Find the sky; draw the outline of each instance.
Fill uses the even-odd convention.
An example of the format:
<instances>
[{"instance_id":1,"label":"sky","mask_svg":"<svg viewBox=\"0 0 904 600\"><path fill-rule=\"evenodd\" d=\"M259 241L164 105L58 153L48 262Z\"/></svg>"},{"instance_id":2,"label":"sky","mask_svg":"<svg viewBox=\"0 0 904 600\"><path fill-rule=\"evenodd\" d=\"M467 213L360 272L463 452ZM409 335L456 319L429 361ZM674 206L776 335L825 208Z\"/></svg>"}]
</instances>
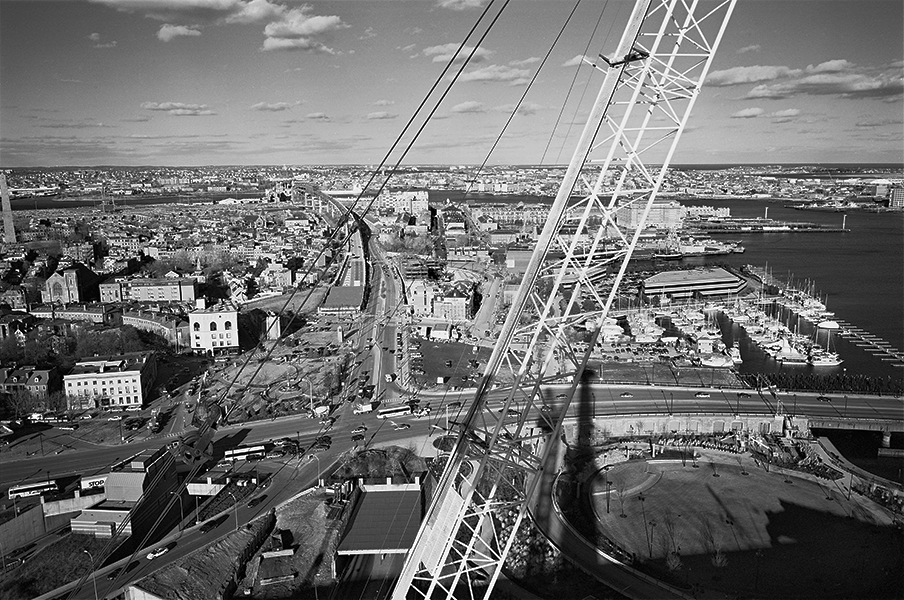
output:
<instances>
[{"instance_id":1,"label":"sky","mask_svg":"<svg viewBox=\"0 0 904 600\"><path fill-rule=\"evenodd\" d=\"M383 158L489 0L345 0L296 2L289 0L0 0L0 166L146 166L375 164ZM901 163L904 159L904 3L900 0L739 0L673 163ZM582 0L499 145L490 154L490 148L573 7L576 0L513 0L474 54L474 58L426 126L403 164L480 164L489 156L489 164L566 164L579 124L600 81L577 57L613 50L633 2L626 0Z\"/></svg>"}]
</instances>

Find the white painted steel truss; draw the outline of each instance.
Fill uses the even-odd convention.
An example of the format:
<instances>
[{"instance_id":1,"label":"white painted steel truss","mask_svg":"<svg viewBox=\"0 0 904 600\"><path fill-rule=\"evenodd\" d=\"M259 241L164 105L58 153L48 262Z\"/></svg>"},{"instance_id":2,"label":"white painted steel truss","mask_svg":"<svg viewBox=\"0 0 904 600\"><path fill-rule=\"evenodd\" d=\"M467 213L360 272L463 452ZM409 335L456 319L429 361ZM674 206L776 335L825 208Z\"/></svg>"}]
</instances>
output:
<instances>
[{"instance_id":1,"label":"white painted steel truss","mask_svg":"<svg viewBox=\"0 0 904 600\"><path fill-rule=\"evenodd\" d=\"M632 255L736 1L700 2L690 0L637 0L614 56L600 56L592 67L605 74L600 90L492 354L424 520L392 598L488 598L530 505L553 440L561 436L562 422L615 299ZM551 383L568 390L552 410L547 403ZM633 210L632 227L624 225Z\"/></svg>"}]
</instances>

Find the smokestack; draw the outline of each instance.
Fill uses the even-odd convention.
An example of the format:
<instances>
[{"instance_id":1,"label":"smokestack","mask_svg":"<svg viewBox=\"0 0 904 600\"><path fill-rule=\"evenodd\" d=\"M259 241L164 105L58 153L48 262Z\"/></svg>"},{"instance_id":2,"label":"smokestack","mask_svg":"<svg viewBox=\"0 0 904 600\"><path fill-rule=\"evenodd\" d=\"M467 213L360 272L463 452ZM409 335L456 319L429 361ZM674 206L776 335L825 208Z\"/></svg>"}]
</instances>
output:
<instances>
[{"instance_id":1,"label":"smokestack","mask_svg":"<svg viewBox=\"0 0 904 600\"><path fill-rule=\"evenodd\" d=\"M2 196L2 209L4 233L4 242L12 244L16 243L16 238L13 221L9 194L5 172L0 171L0 196Z\"/></svg>"}]
</instances>

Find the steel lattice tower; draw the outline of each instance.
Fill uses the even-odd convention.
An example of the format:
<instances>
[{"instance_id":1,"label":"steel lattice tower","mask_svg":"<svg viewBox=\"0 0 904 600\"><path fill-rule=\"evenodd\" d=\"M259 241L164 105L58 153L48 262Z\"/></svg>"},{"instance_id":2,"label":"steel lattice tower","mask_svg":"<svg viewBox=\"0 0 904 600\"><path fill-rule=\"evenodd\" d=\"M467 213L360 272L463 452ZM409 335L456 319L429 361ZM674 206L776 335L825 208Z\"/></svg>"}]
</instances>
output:
<instances>
[{"instance_id":1,"label":"steel lattice tower","mask_svg":"<svg viewBox=\"0 0 904 600\"><path fill-rule=\"evenodd\" d=\"M597 343L600 330L612 306L632 254L735 5L735 0L700 2L693 0L637 0L615 53L610 57L600 56L594 68L604 74L601 87L500 334L425 517L393 593L393 598L489 598L522 519L537 501L536 492L548 458L563 432L563 421ZM545 404L541 385L567 385L566 399L551 412ZM624 225L628 211L634 211L630 229ZM492 410L487 401L501 402L500 410Z\"/></svg>"}]
</instances>

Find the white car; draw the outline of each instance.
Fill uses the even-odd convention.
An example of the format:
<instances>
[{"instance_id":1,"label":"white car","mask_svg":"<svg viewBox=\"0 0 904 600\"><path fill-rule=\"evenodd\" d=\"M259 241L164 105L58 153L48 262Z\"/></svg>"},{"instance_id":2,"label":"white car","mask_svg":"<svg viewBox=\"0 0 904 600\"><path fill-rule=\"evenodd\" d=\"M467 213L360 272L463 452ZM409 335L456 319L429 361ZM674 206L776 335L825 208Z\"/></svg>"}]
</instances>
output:
<instances>
[{"instance_id":1,"label":"white car","mask_svg":"<svg viewBox=\"0 0 904 600\"><path fill-rule=\"evenodd\" d=\"M404 423L403 424L399 424L395 425L393 429L397 431L410 429L410 424Z\"/></svg>"},{"instance_id":2,"label":"white car","mask_svg":"<svg viewBox=\"0 0 904 600\"><path fill-rule=\"evenodd\" d=\"M164 554L169 551L169 547L163 546L155 549L150 552L147 556L147 560L152 560Z\"/></svg>"},{"instance_id":3,"label":"white car","mask_svg":"<svg viewBox=\"0 0 904 600\"><path fill-rule=\"evenodd\" d=\"M695 395L696 398L709 398L710 396L710 394L706 392L697 392Z\"/></svg>"},{"instance_id":4,"label":"white car","mask_svg":"<svg viewBox=\"0 0 904 600\"><path fill-rule=\"evenodd\" d=\"M620 394L620 397L625 398L632 398L633 396L633 394L629 392L624 392Z\"/></svg>"}]
</instances>

